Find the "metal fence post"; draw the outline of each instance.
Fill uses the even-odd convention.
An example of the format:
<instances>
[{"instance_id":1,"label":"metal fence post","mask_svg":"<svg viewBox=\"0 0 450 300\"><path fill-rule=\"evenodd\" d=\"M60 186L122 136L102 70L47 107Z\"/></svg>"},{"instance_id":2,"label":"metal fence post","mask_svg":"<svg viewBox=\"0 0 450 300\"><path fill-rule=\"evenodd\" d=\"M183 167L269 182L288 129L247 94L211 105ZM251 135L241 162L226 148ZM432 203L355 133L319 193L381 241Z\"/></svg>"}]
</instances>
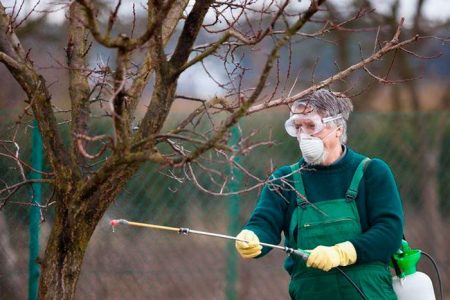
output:
<instances>
[{"instance_id":1,"label":"metal fence post","mask_svg":"<svg viewBox=\"0 0 450 300\"><path fill-rule=\"evenodd\" d=\"M37 299L39 278L40 274L40 268L37 260L39 253L40 222L40 208L37 206L30 206L29 223L29 257L28 299L33 300ZM32 142L32 166L35 171L32 171L30 175L31 179L42 179L42 174L38 172L42 170L43 160L43 151L41 135L36 120L33 121ZM41 183L34 183L32 185L33 193L32 203L41 204Z\"/></svg>"},{"instance_id":2,"label":"metal fence post","mask_svg":"<svg viewBox=\"0 0 450 300\"><path fill-rule=\"evenodd\" d=\"M238 280L238 266L237 253L234 247L234 243L227 243L227 267L226 282L225 295L227 300L233 300L238 299L237 287L236 284ZM239 219L240 207L239 203L240 199L240 195L231 195L228 200L228 215L229 217L228 234L235 235L239 229ZM229 171L231 178L229 186L229 190L232 192L238 191L242 175L240 171L235 167L231 165ZM232 148L239 142L240 134L238 127L236 126L231 129L231 138L229 144ZM239 163L241 158L235 157L233 162Z\"/></svg>"}]
</instances>

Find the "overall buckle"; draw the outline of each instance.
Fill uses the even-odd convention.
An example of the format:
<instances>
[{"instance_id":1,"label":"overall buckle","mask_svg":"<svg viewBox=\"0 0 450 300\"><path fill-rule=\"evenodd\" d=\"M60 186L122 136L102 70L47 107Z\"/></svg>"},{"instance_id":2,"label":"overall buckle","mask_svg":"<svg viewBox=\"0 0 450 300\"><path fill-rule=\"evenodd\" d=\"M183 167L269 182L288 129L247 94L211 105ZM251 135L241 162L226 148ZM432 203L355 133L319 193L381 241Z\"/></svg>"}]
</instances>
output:
<instances>
[{"instance_id":1,"label":"overall buckle","mask_svg":"<svg viewBox=\"0 0 450 300\"><path fill-rule=\"evenodd\" d=\"M348 190L345 196L347 202L350 202L355 200L357 196L357 192L352 190Z\"/></svg>"}]
</instances>

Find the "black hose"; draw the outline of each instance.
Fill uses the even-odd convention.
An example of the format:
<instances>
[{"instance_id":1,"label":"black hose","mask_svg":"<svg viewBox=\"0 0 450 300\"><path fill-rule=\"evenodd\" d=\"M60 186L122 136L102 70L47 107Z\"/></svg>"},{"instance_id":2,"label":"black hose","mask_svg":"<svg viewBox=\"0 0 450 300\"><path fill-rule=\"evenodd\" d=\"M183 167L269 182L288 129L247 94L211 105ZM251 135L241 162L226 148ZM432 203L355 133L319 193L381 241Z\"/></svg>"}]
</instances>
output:
<instances>
[{"instance_id":1,"label":"black hose","mask_svg":"<svg viewBox=\"0 0 450 300\"><path fill-rule=\"evenodd\" d=\"M440 294L441 297L439 298L442 300L444 299L444 295L442 283L440 275L439 270L435 261L429 254L423 251L420 252L425 255L432 263L434 267L438 278Z\"/></svg>"},{"instance_id":2,"label":"black hose","mask_svg":"<svg viewBox=\"0 0 450 300\"><path fill-rule=\"evenodd\" d=\"M337 267L336 268L348 281L357 291L360 295L362 299L367 300L369 299L365 296L365 295L352 279L341 269L341 268Z\"/></svg>"}]
</instances>

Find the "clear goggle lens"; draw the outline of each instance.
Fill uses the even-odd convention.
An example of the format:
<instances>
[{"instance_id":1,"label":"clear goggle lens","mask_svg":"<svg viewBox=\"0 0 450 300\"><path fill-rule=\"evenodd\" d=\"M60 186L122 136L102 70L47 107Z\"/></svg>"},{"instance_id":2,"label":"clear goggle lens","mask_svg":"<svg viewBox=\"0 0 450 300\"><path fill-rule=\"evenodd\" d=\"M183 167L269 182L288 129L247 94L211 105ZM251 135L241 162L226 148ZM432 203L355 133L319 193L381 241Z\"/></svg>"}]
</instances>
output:
<instances>
[{"instance_id":1,"label":"clear goggle lens","mask_svg":"<svg viewBox=\"0 0 450 300\"><path fill-rule=\"evenodd\" d=\"M324 129L326 125L326 123L342 118L342 115L340 114L334 116L322 118L318 114L314 113L315 114L293 114L285 123L285 128L288 134L293 137L297 137L300 131L309 135L313 135L318 133Z\"/></svg>"}]
</instances>

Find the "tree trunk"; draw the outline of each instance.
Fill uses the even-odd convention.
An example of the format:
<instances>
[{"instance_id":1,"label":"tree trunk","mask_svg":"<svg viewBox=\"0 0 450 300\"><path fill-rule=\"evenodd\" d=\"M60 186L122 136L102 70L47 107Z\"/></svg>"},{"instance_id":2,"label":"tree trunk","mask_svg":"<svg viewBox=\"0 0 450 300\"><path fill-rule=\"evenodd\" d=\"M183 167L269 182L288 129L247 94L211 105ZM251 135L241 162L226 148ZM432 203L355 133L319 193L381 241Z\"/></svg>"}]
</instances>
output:
<instances>
[{"instance_id":1,"label":"tree trunk","mask_svg":"<svg viewBox=\"0 0 450 300\"><path fill-rule=\"evenodd\" d=\"M443 218L440 211L439 184L439 163L441 155L442 136L439 132L435 133L436 139L434 140L429 138L429 131L426 123L420 115L416 122L419 141L422 141L419 146L419 158L422 162L420 181L421 201L427 226L427 234L424 238L423 243L427 246L423 250L430 253L435 259L439 266L444 266L448 252L448 247L446 242L445 230ZM442 282L448 282L447 277L447 271L442 272ZM428 274L435 273L429 264L429 270L434 272Z\"/></svg>"},{"instance_id":2,"label":"tree trunk","mask_svg":"<svg viewBox=\"0 0 450 300\"><path fill-rule=\"evenodd\" d=\"M42 272L40 282L39 295L39 299L72 299L74 295L82 264L84 255L89 239L95 228L96 222L91 222L83 217L84 213L74 214L72 210L60 204L57 210L57 216L52 228L46 249L44 259L42 263Z\"/></svg>"},{"instance_id":3,"label":"tree trunk","mask_svg":"<svg viewBox=\"0 0 450 300\"><path fill-rule=\"evenodd\" d=\"M53 299L58 300L73 299L75 294L77 281L79 277L84 256L89 241L97 225L103 216L107 208L115 199L130 178L137 171L138 167L136 164L124 166L116 170L114 174L107 178L103 183L99 184L93 193L88 194L89 198L79 199L79 193L75 192L64 195L55 195L59 201L56 210L56 218L52 226L52 230L49 237L44 256L41 263L42 270L39 289L39 299Z\"/></svg>"}]
</instances>

